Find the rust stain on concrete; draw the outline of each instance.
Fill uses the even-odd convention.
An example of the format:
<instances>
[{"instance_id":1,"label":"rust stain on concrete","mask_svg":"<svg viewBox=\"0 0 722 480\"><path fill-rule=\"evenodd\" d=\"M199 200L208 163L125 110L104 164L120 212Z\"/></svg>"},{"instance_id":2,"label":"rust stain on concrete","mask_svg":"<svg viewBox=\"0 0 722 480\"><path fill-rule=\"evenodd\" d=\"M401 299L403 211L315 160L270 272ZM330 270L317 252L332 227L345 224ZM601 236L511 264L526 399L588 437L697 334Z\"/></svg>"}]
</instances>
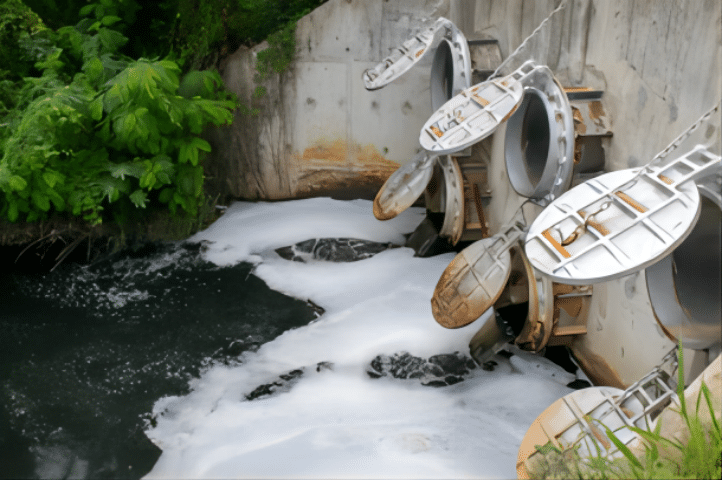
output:
<instances>
[{"instance_id":1,"label":"rust stain on concrete","mask_svg":"<svg viewBox=\"0 0 722 480\"><path fill-rule=\"evenodd\" d=\"M374 145L361 145L340 140L321 140L301 153L294 154L293 162L295 167L295 194L300 196L326 194L333 195L334 193L345 192L351 197L362 198L373 197L389 176L398 168L399 164L384 157Z\"/></svg>"},{"instance_id":2,"label":"rust stain on concrete","mask_svg":"<svg viewBox=\"0 0 722 480\"><path fill-rule=\"evenodd\" d=\"M571 348L575 358L586 375L596 386L610 386L624 390L628 385L624 383L616 370L606 362L604 358L594 353L582 342L581 337L577 337L572 343Z\"/></svg>"}]
</instances>

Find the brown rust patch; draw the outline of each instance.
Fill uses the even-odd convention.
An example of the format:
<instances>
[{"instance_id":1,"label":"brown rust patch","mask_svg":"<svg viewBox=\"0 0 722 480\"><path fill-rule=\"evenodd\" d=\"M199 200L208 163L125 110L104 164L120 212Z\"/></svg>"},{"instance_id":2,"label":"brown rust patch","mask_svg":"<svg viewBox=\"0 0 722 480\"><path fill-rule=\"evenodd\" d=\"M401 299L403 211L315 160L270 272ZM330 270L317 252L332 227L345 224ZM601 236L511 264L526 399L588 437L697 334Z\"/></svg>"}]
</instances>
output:
<instances>
[{"instance_id":1,"label":"brown rust patch","mask_svg":"<svg viewBox=\"0 0 722 480\"><path fill-rule=\"evenodd\" d=\"M644 213L648 211L648 209L639 203L631 197L625 193L620 191L615 192L615 194L640 213Z\"/></svg>"},{"instance_id":2,"label":"brown rust patch","mask_svg":"<svg viewBox=\"0 0 722 480\"><path fill-rule=\"evenodd\" d=\"M520 104L518 104L514 106L514 108L498 123L500 124L506 122L510 117L512 115L515 113L519 105Z\"/></svg>"},{"instance_id":3,"label":"brown rust patch","mask_svg":"<svg viewBox=\"0 0 722 480\"><path fill-rule=\"evenodd\" d=\"M583 118L581 111L575 106L571 106L573 115L573 121L575 132L581 135L586 135L586 125Z\"/></svg>"},{"instance_id":4,"label":"brown rust patch","mask_svg":"<svg viewBox=\"0 0 722 480\"><path fill-rule=\"evenodd\" d=\"M488 106L490 102L482 97L476 94L472 95L472 97L475 101L483 107L484 107Z\"/></svg>"},{"instance_id":5,"label":"brown rust patch","mask_svg":"<svg viewBox=\"0 0 722 480\"><path fill-rule=\"evenodd\" d=\"M554 239L548 229L541 234L564 258L570 258L571 254L558 242Z\"/></svg>"},{"instance_id":6,"label":"brown rust patch","mask_svg":"<svg viewBox=\"0 0 722 480\"><path fill-rule=\"evenodd\" d=\"M669 185L673 184L675 182L671 179L659 173L658 178L661 180L665 183Z\"/></svg>"},{"instance_id":7,"label":"brown rust patch","mask_svg":"<svg viewBox=\"0 0 722 480\"><path fill-rule=\"evenodd\" d=\"M473 183L472 189L473 189L474 204L476 209L476 211L480 226L482 238L486 238L490 236L488 230L481 200L481 196L478 184Z\"/></svg>"},{"instance_id":8,"label":"brown rust patch","mask_svg":"<svg viewBox=\"0 0 722 480\"><path fill-rule=\"evenodd\" d=\"M577 165L581 162L582 156L582 142L578 139L575 140L574 151L574 156L573 160L575 165Z\"/></svg>"},{"instance_id":9,"label":"brown rust patch","mask_svg":"<svg viewBox=\"0 0 722 480\"><path fill-rule=\"evenodd\" d=\"M440 138L445 134L439 129L435 126L431 126L430 128L435 135Z\"/></svg>"},{"instance_id":10,"label":"brown rust patch","mask_svg":"<svg viewBox=\"0 0 722 480\"><path fill-rule=\"evenodd\" d=\"M563 87L563 90L567 93L573 93L580 92L591 91L591 88L587 87L573 87L569 86L567 87Z\"/></svg>"},{"instance_id":11,"label":"brown rust patch","mask_svg":"<svg viewBox=\"0 0 722 480\"><path fill-rule=\"evenodd\" d=\"M454 329L465 326L475 321L493 302L486 302L483 306L471 301L457 290L461 278L469 274L470 266L463 255L457 255L443 272L436 286L431 300L432 314L436 321L445 328ZM472 303L474 308L470 308Z\"/></svg>"},{"instance_id":12,"label":"brown rust patch","mask_svg":"<svg viewBox=\"0 0 722 480\"><path fill-rule=\"evenodd\" d=\"M393 211L387 211L382 208L380 202L380 197L382 193L382 190L379 190L373 202L373 206L372 208L375 218L382 221L391 219L397 216L399 212Z\"/></svg>"},{"instance_id":13,"label":"brown rust patch","mask_svg":"<svg viewBox=\"0 0 722 480\"><path fill-rule=\"evenodd\" d=\"M592 220L587 220L586 222L588 226L592 227L595 229L604 236L608 235L610 232L605 226L599 223ZM583 209L577 212L582 218L586 219L586 213Z\"/></svg>"},{"instance_id":14,"label":"brown rust patch","mask_svg":"<svg viewBox=\"0 0 722 480\"><path fill-rule=\"evenodd\" d=\"M388 160L372 145L363 146L341 140L321 141L299 153L293 155L295 178L292 179L293 195L298 197L329 194L342 198L347 191L347 198L372 198L390 175L400 167L398 163Z\"/></svg>"},{"instance_id":15,"label":"brown rust patch","mask_svg":"<svg viewBox=\"0 0 722 480\"><path fill-rule=\"evenodd\" d=\"M623 406L620 406L620 410L629 418L631 419L635 417L634 412L633 412L629 409Z\"/></svg>"},{"instance_id":16,"label":"brown rust patch","mask_svg":"<svg viewBox=\"0 0 722 480\"><path fill-rule=\"evenodd\" d=\"M622 380L617 372L607 363L605 359L589 350L582 342L583 337L577 337L571 346L571 350L575 358L584 372L589 378L595 386L610 386L624 390L628 387Z\"/></svg>"},{"instance_id":17,"label":"brown rust patch","mask_svg":"<svg viewBox=\"0 0 722 480\"><path fill-rule=\"evenodd\" d=\"M585 419L593 435L607 450L611 447L611 443L602 430L595 424L593 419L589 415L585 415Z\"/></svg>"},{"instance_id":18,"label":"brown rust patch","mask_svg":"<svg viewBox=\"0 0 722 480\"><path fill-rule=\"evenodd\" d=\"M594 101L588 102L589 110L589 118L595 121L601 118L606 116L603 106L601 101L596 100Z\"/></svg>"},{"instance_id":19,"label":"brown rust patch","mask_svg":"<svg viewBox=\"0 0 722 480\"><path fill-rule=\"evenodd\" d=\"M425 50L425 49L422 48L422 49L418 51L415 55L416 59L417 58L423 54Z\"/></svg>"}]
</instances>

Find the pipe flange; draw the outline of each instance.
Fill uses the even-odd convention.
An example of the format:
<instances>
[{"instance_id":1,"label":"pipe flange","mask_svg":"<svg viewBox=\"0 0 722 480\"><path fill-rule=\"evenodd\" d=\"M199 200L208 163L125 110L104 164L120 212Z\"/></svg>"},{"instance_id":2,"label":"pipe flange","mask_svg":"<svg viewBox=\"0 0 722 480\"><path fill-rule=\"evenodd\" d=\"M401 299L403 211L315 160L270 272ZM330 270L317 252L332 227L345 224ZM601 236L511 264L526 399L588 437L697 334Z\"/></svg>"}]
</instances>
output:
<instances>
[{"instance_id":1,"label":"pipe flange","mask_svg":"<svg viewBox=\"0 0 722 480\"><path fill-rule=\"evenodd\" d=\"M373 212L375 217L380 220L387 220L395 217L414 203L422 194L430 181L437 156L421 150L414 158L397 169L386 181L375 197L373 204Z\"/></svg>"},{"instance_id":2,"label":"pipe flange","mask_svg":"<svg viewBox=\"0 0 722 480\"><path fill-rule=\"evenodd\" d=\"M565 92L548 67L536 65L535 69L520 80L525 90L521 105L508 121L505 142L505 157L508 175L511 185L518 194L531 199L541 206L546 206L568 189L571 182L574 159L574 131L573 114Z\"/></svg>"},{"instance_id":3,"label":"pipe flange","mask_svg":"<svg viewBox=\"0 0 722 480\"><path fill-rule=\"evenodd\" d=\"M439 156L437 161L443 171L445 190L445 212L443 225L440 230L440 236L448 238L452 245L456 245L461 237L464 227L464 203L463 180L462 174L457 162L454 158L448 155Z\"/></svg>"},{"instance_id":4,"label":"pipe flange","mask_svg":"<svg viewBox=\"0 0 722 480\"><path fill-rule=\"evenodd\" d=\"M539 352L546 346L552 333L554 318L554 307L553 284L550 279L533 268L522 246L517 244L514 254L519 254L522 261L528 284L529 298L529 309L527 318L520 334L515 340L515 344L525 350Z\"/></svg>"},{"instance_id":5,"label":"pipe flange","mask_svg":"<svg viewBox=\"0 0 722 480\"><path fill-rule=\"evenodd\" d=\"M398 47L392 49L392 53L374 67L366 70L362 76L365 88L370 91L380 89L403 75L419 62L433 47L439 38L443 38L449 45L461 58L454 60L461 68L460 72L455 72L455 80L454 87L460 91L469 86L471 72L470 61L470 55L466 39L461 31L449 20L440 16L432 25L411 36ZM455 82L458 75L458 83Z\"/></svg>"},{"instance_id":6,"label":"pipe flange","mask_svg":"<svg viewBox=\"0 0 722 480\"><path fill-rule=\"evenodd\" d=\"M462 32L449 21L444 36L436 49L431 69L430 82L431 102L434 112L450 99L470 86L471 78L471 63L468 43Z\"/></svg>"}]
</instances>

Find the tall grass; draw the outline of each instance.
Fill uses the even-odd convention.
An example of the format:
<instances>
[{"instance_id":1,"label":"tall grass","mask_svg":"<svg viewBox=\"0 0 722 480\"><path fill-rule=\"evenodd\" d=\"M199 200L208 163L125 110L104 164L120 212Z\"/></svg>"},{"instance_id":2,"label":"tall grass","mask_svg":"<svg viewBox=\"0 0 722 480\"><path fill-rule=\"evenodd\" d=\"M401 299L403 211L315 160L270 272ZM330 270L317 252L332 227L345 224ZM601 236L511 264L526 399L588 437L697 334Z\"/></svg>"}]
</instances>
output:
<instances>
[{"instance_id":1,"label":"tall grass","mask_svg":"<svg viewBox=\"0 0 722 480\"><path fill-rule=\"evenodd\" d=\"M624 456L613 458L606 457L596 442L597 452L593 457L583 458L573 449L563 451L553 448L544 453L545 461L537 463L531 473L532 478L557 479L630 479L722 479L722 433L720 423L716 417L711 393L708 387L703 381L693 411L688 404L684 395L684 368L681 345L678 351L678 374L677 393L680 405L677 410L687 428L689 433L685 441L662 435L662 419L660 416L653 431L632 427L625 427L641 436L643 454L636 454L618 438L615 432L598 422L605 431L607 437ZM701 408L708 410L711 422L703 422Z\"/></svg>"}]
</instances>

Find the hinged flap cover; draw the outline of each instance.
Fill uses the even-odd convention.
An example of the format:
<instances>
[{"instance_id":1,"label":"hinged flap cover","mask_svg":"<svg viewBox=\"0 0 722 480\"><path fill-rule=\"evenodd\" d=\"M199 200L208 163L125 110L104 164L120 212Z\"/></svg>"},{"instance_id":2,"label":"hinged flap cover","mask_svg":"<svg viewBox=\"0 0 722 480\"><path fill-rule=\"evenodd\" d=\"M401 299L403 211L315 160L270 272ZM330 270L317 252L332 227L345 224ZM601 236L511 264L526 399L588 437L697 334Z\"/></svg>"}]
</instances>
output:
<instances>
[{"instance_id":1,"label":"hinged flap cover","mask_svg":"<svg viewBox=\"0 0 722 480\"><path fill-rule=\"evenodd\" d=\"M576 285L592 284L618 278L644 268L660 259L680 244L691 231L699 215L700 198L694 180L715 167L720 157L711 153L700 145L685 155L665 164L611 172L586 182L570 190L553 202L539 215L530 228L525 243L527 256L534 267L558 282Z\"/></svg>"}]
</instances>

